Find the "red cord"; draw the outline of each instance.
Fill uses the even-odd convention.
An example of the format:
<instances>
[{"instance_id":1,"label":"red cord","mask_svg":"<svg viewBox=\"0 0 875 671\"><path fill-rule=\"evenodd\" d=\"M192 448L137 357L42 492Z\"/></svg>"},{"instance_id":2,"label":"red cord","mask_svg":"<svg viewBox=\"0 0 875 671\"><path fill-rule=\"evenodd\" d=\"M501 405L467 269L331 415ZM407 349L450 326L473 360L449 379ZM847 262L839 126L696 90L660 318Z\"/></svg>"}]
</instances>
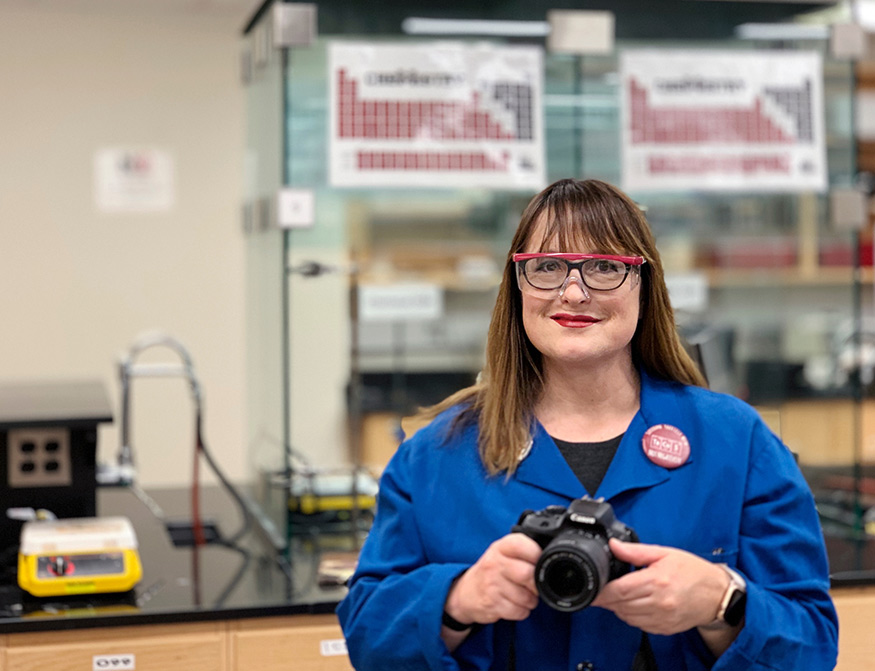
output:
<instances>
[{"instance_id":1,"label":"red cord","mask_svg":"<svg viewBox=\"0 0 875 671\"><path fill-rule=\"evenodd\" d=\"M194 546L201 546L206 544L204 532L200 516L199 493L199 462L202 449L202 443L200 437L200 432L198 429L194 454L192 492L192 523Z\"/></svg>"}]
</instances>

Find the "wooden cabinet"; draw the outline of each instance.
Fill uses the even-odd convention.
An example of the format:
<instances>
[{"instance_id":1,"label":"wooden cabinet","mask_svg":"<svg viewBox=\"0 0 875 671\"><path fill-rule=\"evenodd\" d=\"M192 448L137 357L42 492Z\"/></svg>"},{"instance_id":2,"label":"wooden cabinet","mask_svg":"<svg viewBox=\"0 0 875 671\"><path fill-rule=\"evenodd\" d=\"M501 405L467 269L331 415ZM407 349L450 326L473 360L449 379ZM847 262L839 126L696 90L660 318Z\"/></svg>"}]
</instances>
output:
<instances>
[{"instance_id":1,"label":"wooden cabinet","mask_svg":"<svg viewBox=\"0 0 875 671\"><path fill-rule=\"evenodd\" d=\"M833 598L839 615L839 652L838 663L835 671L859 671L875 668L875 639L873 639L871 623L875 614L875 587L845 588L833 591Z\"/></svg>"},{"instance_id":2,"label":"wooden cabinet","mask_svg":"<svg viewBox=\"0 0 875 671\"><path fill-rule=\"evenodd\" d=\"M8 634L0 637L0 671L34 671L40 669L55 671L92 671L105 668L109 671L132 669L139 671L290 671L352 671L341 630L334 614L314 616L269 617L222 622L149 625Z\"/></svg>"},{"instance_id":3,"label":"wooden cabinet","mask_svg":"<svg viewBox=\"0 0 875 671\"><path fill-rule=\"evenodd\" d=\"M332 615L316 616L295 616L241 620L230 624L229 638L233 671L287 671L291 668L307 671L353 671L346 653L346 645L336 618Z\"/></svg>"},{"instance_id":4,"label":"wooden cabinet","mask_svg":"<svg viewBox=\"0 0 875 671\"><path fill-rule=\"evenodd\" d=\"M103 663L107 669L135 669L139 671L229 671L225 627L225 623L182 623L184 624L119 627L11 634L6 635L0 667L3 671L34 671L38 669L57 671L90 671L101 668Z\"/></svg>"},{"instance_id":5,"label":"wooden cabinet","mask_svg":"<svg viewBox=\"0 0 875 671\"><path fill-rule=\"evenodd\" d=\"M187 623L8 634L0 637L0 671L92 671L99 668L102 660L106 669L134 669L138 671L307 671L354 671L345 652L345 642L335 616L328 614L267 617L210 623ZM836 671L856 671L873 668L875 661L875 644L871 635L871 622L875 616L875 586L832 590L839 617L839 657Z\"/></svg>"},{"instance_id":6,"label":"wooden cabinet","mask_svg":"<svg viewBox=\"0 0 875 671\"><path fill-rule=\"evenodd\" d=\"M413 416L399 418L398 413L384 412L372 412L364 415L362 420L361 437L361 463L379 473L383 470L397 449L400 443L399 426L405 437L409 437L428 423Z\"/></svg>"},{"instance_id":7,"label":"wooden cabinet","mask_svg":"<svg viewBox=\"0 0 875 671\"><path fill-rule=\"evenodd\" d=\"M788 400L778 405L757 408L763 418L770 427L799 458L802 464L813 466L850 465L858 456L863 463L875 463L875 401L868 399L858 408L851 399ZM859 456L855 450L855 433L858 422L861 431Z\"/></svg>"}]
</instances>

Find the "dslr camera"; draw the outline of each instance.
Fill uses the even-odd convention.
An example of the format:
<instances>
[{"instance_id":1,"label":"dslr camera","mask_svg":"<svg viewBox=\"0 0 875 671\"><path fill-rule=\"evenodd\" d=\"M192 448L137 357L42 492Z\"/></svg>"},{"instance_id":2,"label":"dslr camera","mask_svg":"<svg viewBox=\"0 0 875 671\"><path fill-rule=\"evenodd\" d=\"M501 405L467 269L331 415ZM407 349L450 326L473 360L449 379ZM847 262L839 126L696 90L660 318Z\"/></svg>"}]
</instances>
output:
<instances>
[{"instance_id":1,"label":"dslr camera","mask_svg":"<svg viewBox=\"0 0 875 671\"><path fill-rule=\"evenodd\" d=\"M630 565L613 557L608 542L610 538L638 542L638 537L634 530L616 519L611 504L587 498L573 500L568 507L550 506L540 511L525 511L511 531L523 533L536 541L543 549L535 569L535 582L542 600L557 611L572 612L581 610L592 602L607 582L623 575L632 570Z\"/></svg>"}]
</instances>

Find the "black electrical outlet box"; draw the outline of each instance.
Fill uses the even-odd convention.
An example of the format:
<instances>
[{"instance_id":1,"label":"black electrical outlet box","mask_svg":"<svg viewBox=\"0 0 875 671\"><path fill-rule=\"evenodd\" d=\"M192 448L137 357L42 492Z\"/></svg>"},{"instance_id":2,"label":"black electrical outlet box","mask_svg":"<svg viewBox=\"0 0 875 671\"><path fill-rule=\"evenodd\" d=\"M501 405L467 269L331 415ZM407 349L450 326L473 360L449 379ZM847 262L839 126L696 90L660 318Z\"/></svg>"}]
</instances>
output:
<instances>
[{"instance_id":1,"label":"black electrical outlet box","mask_svg":"<svg viewBox=\"0 0 875 671\"><path fill-rule=\"evenodd\" d=\"M91 517L96 515L96 454L99 423L112 422L112 412L103 384L98 381L66 381L64 382L0 383L0 541L1 549L17 546L23 521L9 518L7 512L11 508L46 509L59 518Z\"/></svg>"}]
</instances>

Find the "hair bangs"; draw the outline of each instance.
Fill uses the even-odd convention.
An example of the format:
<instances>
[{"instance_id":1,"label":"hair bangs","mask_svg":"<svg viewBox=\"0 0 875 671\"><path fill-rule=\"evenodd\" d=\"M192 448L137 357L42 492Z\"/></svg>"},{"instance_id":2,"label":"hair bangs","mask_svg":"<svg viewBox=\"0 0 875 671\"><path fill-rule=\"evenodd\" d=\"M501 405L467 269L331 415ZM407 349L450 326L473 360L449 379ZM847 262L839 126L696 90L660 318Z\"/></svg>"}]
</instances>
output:
<instances>
[{"instance_id":1,"label":"hair bangs","mask_svg":"<svg viewBox=\"0 0 875 671\"><path fill-rule=\"evenodd\" d=\"M539 252L554 251L572 253L584 252L622 255L641 254L640 247L631 240L624 240L625 226L619 228L613 223L615 219L602 209L581 206L556 208L549 205L541 212L533 232L536 238L531 241Z\"/></svg>"}]
</instances>

